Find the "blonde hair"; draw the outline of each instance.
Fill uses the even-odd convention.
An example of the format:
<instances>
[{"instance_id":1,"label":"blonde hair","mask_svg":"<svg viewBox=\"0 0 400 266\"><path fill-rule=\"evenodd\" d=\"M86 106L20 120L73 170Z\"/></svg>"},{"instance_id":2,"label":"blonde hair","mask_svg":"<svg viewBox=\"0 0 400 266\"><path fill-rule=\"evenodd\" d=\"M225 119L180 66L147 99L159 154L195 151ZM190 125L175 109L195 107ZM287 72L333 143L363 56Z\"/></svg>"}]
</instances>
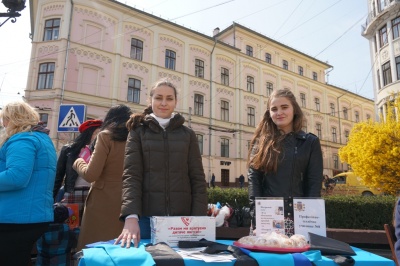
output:
<instances>
[{"instance_id":1,"label":"blonde hair","mask_svg":"<svg viewBox=\"0 0 400 266\"><path fill-rule=\"evenodd\" d=\"M38 124L40 117L37 111L27 103L20 101L16 101L18 102L13 102L9 103L3 107L3 109L0 114L0 117L3 124L5 119L9 122L5 130L0 139L0 145L4 143L8 139L15 134L21 132L26 132L30 130L32 126L34 126Z\"/></svg>"}]
</instances>

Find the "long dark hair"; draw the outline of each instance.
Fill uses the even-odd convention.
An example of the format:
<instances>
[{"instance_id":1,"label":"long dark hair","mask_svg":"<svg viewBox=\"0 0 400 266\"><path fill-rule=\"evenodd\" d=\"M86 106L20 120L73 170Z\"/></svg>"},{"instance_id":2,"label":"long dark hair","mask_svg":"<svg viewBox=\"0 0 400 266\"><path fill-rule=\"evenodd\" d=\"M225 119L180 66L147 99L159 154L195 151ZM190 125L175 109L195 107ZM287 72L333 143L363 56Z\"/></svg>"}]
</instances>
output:
<instances>
[{"instance_id":1,"label":"long dark hair","mask_svg":"<svg viewBox=\"0 0 400 266\"><path fill-rule=\"evenodd\" d=\"M167 79L161 79L154 84L150 91L149 96L149 104L144 110L142 113L136 113L132 114L126 125L129 131L136 128L137 127L143 122L146 115L153 113L152 107L150 103L152 101L150 100L154 94L155 89L159 87L164 85L169 87L173 89L174 90L175 100L177 97L177 90L174 84Z\"/></svg>"},{"instance_id":2,"label":"long dark hair","mask_svg":"<svg viewBox=\"0 0 400 266\"><path fill-rule=\"evenodd\" d=\"M101 130L108 130L111 134L111 139L115 141L126 141L128 134L128 130L126 127L126 123L132 113L131 108L123 104L122 104L111 107L107 113L101 128Z\"/></svg>"},{"instance_id":3,"label":"long dark hair","mask_svg":"<svg viewBox=\"0 0 400 266\"><path fill-rule=\"evenodd\" d=\"M272 120L270 113L270 108L272 99L280 97L284 97L288 99L293 107L294 114L293 123L293 131L296 133L302 129L303 121L303 113L293 93L288 89L281 89L273 92L268 100L267 107L262 119L256 129L253 137L250 143L248 158L248 167L268 172L276 172L280 153L282 152L282 141L285 137L285 136Z\"/></svg>"}]
</instances>

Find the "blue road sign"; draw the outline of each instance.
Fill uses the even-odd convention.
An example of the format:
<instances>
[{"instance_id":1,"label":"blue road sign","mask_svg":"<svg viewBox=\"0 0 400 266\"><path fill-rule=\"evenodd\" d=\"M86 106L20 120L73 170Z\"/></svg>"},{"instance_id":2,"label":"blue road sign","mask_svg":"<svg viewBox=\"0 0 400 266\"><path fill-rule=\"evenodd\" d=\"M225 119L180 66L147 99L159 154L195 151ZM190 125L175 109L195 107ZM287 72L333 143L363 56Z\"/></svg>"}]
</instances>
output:
<instances>
[{"instance_id":1,"label":"blue road sign","mask_svg":"<svg viewBox=\"0 0 400 266\"><path fill-rule=\"evenodd\" d=\"M78 129L80 125L84 122L86 111L86 106L84 105L74 104L76 105L60 105L59 115L58 122L58 132L78 132Z\"/></svg>"}]
</instances>

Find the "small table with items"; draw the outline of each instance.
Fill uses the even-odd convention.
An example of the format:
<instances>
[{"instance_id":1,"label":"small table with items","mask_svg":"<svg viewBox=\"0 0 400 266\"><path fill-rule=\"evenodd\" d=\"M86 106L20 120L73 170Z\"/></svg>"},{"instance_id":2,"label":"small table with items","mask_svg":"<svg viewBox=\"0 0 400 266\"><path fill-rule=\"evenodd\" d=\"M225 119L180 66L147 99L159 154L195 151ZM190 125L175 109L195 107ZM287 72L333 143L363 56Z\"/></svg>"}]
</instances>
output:
<instances>
[{"instance_id":1,"label":"small table with items","mask_svg":"<svg viewBox=\"0 0 400 266\"><path fill-rule=\"evenodd\" d=\"M228 253L226 261L220 258L214 260L210 257L211 262L186 256L176 256L180 251L180 249L173 249L177 254L170 254L170 258L165 258L165 254L164 250L159 250L159 254L163 253L164 259L160 260L156 264L149 252L145 251L145 245L152 242L147 239L140 241L140 248L129 248L131 249L122 248L118 245L113 245L114 240L92 244L90 248L83 250L83 255L79 262L79 266L94 266L113 265L117 266L132 265L174 265L197 266L228 266L249 265L229 254ZM256 259L259 265L263 265L274 266L280 266L284 265L293 266L312 266L311 261L314 265L321 266L337 266L332 257L322 256L320 250L311 250L299 253L289 253L259 252L239 249L249 256ZM395 266L395 263L391 260L355 247L351 247L357 255L351 257L354 261L356 266ZM218 240L214 243L230 246L235 248L233 240Z\"/></svg>"}]
</instances>

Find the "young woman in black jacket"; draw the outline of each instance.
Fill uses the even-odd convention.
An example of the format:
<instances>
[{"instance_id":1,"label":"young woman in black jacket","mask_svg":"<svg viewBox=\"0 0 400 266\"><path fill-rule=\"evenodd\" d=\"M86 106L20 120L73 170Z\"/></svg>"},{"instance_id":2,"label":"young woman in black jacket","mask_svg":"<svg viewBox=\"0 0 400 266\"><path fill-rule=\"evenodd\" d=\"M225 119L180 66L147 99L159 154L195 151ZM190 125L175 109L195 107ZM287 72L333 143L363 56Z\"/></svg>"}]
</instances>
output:
<instances>
[{"instance_id":1,"label":"young woman in black jacket","mask_svg":"<svg viewBox=\"0 0 400 266\"><path fill-rule=\"evenodd\" d=\"M306 133L302 131L303 119L303 113L292 92L288 89L276 90L270 97L267 104L267 109L261 121L258 125L250 145L248 164L248 176L250 208L254 210L253 223L253 228L255 228L255 197L284 197L284 202L285 230L285 234L290 236L294 233L293 224L293 197L320 197L323 172L323 163L321 147L318 137L310 133Z\"/></svg>"}]
</instances>

